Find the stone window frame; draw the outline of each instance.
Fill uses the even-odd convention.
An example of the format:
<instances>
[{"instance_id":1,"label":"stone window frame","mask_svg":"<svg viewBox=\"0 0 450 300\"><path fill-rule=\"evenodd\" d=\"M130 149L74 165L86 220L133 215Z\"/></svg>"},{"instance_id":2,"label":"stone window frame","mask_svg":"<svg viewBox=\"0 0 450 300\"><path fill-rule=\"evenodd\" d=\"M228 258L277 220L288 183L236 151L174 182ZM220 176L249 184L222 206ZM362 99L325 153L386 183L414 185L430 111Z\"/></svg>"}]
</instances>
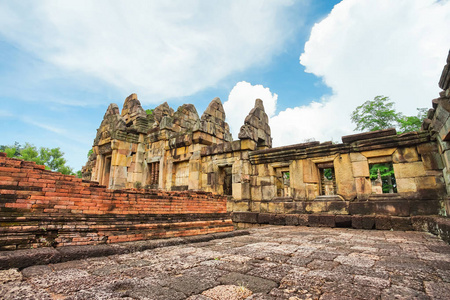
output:
<instances>
[{"instance_id":1,"label":"stone window frame","mask_svg":"<svg viewBox=\"0 0 450 300\"><path fill-rule=\"evenodd\" d=\"M273 163L268 165L272 175L272 182L276 189L275 192L275 198L291 198L292 196L291 184L290 183L292 179L291 174L291 162L286 162L284 163ZM281 196L278 195L278 192L279 188L277 184L277 180L281 180L282 188L285 189L283 179L282 180L283 173L286 173L287 171L290 175L288 190L288 195L285 194L285 193Z\"/></svg>"},{"instance_id":2,"label":"stone window frame","mask_svg":"<svg viewBox=\"0 0 450 300\"><path fill-rule=\"evenodd\" d=\"M232 196L233 190L232 186L234 182L233 179L233 164L236 162L231 158L224 158L220 159L217 159L212 161L213 165L213 172L208 176L208 180L207 184L212 187L212 188L215 192L219 194L224 195L224 193L219 193L219 191L215 185L218 185L221 178L221 169L230 167L231 169L231 178L232 176L231 183L231 195L225 195L228 196ZM214 180L211 178L214 177Z\"/></svg>"},{"instance_id":3,"label":"stone window frame","mask_svg":"<svg viewBox=\"0 0 450 300\"><path fill-rule=\"evenodd\" d=\"M394 161L393 163L392 155L387 155L385 156L371 157L367 157L367 162L369 170L369 174L371 165L378 164L391 164L393 168ZM383 193L379 195L385 195L389 194L394 195L398 194L398 191L391 193ZM395 169L394 172L394 179L396 178L395 175ZM370 181L370 176L369 179Z\"/></svg>"},{"instance_id":4,"label":"stone window frame","mask_svg":"<svg viewBox=\"0 0 450 300\"><path fill-rule=\"evenodd\" d=\"M150 160L146 161L147 171L147 176L145 180L146 184L146 188L148 186L154 188L160 188L161 178L161 159L162 158L158 157L157 158L153 158Z\"/></svg>"},{"instance_id":5,"label":"stone window frame","mask_svg":"<svg viewBox=\"0 0 450 300\"><path fill-rule=\"evenodd\" d=\"M333 196L338 194L335 166L334 165L334 161L330 161L328 162L324 162L316 163L315 165L318 171L319 175L319 195L322 196L326 196L325 189L325 175L323 170L330 169L332 170L332 182L334 194L332 194Z\"/></svg>"},{"instance_id":6,"label":"stone window frame","mask_svg":"<svg viewBox=\"0 0 450 300\"><path fill-rule=\"evenodd\" d=\"M336 168L334 164L335 160L340 157L340 153L338 153L322 157L312 158L311 157L311 161L315 169L316 174L318 182L317 181L318 191L318 197L322 197L325 196L321 193L322 189L322 183L321 174L319 166L328 164L332 164L332 165L334 172L334 185L335 193L333 196L339 197L339 187L337 183L336 174Z\"/></svg>"}]
</instances>

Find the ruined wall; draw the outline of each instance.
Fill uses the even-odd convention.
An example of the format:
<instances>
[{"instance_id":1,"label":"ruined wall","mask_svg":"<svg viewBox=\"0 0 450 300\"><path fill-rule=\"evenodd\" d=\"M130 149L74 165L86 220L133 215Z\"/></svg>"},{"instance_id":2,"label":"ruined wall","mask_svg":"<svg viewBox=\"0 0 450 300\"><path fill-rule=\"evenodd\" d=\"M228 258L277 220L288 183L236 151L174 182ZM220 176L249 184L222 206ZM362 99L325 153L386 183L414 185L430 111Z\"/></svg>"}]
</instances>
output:
<instances>
[{"instance_id":1,"label":"ruined wall","mask_svg":"<svg viewBox=\"0 0 450 300\"><path fill-rule=\"evenodd\" d=\"M447 63L442 72L439 82L439 86L442 90L439 95L440 97L433 100L432 103L432 108L428 112L427 120L426 118L422 125L422 129L428 131L438 144L438 150L429 155L441 155L443 164L443 173L446 185L447 193L450 194L450 51L447 59ZM448 198L444 202L443 213L446 217L450 215L450 202Z\"/></svg>"},{"instance_id":2,"label":"ruined wall","mask_svg":"<svg viewBox=\"0 0 450 300\"><path fill-rule=\"evenodd\" d=\"M253 151L249 153L251 171L249 177L250 195L247 204L236 200L231 211L249 211L257 213L289 214L294 213L359 214L378 214L400 216L428 214L439 214L441 206L441 200L446 197L445 185L442 174L442 161L439 155L433 155L437 150L436 143L432 142L427 133L411 133L396 135L395 130L382 130L384 131L366 133L343 137L344 144L322 143L314 142L264 150ZM383 194L374 192L374 184L370 178L369 169L371 164L391 163L395 177L397 191ZM333 172L331 180L324 180L322 169L328 169ZM290 174L288 179L282 174Z\"/></svg>"},{"instance_id":3,"label":"ruined wall","mask_svg":"<svg viewBox=\"0 0 450 300\"><path fill-rule=\"evenodd\" d=\"M6 158L4 153L0 153L0 249L11 249L50 246L81 245L142 240L163 237L185 236L228 231L233 230L232 223L226 211L226 198L209 193L188 191L182 192L169 192L158 190L135 191L109 190L93 182L86 182L76 177L48 171L32 162Z\"/></svg>"},{"instance_id":4,"label":"ruined wall","mask_svg":"<svg viewBox=\"0 0 450 300\"><path fill-rule=\"evenodd\" d=\"M233 212L233 220L237 223L265 223L269 222L281 223L299 219L302 214L312 224L322 221L354 219L357 225L361 217L410 218L414 216L433 215L447 216L449 211L450 175L450 154L448 143L450 139L450 109L449 68L447 63L440 80L440 86L444 91L435 100L421 131L397 135L395 128L346 136L342 137L342 143L312 142L273 148L269 120L261 100L256 98L254 106L245 119L238 136L238 140L232 140L222 103L218 98L213 99L200 118L193 104L181 105L175 112L167 103L157 106L151 114L145 116L136 95L132 94L126 99L121 114L116 104L109 107L98 131L93 147L94 153L90 158L84 170L87 177L111 189L141 187L170 191L198 190L226 196L228 212Z\"/></svg>"}]
</instances>

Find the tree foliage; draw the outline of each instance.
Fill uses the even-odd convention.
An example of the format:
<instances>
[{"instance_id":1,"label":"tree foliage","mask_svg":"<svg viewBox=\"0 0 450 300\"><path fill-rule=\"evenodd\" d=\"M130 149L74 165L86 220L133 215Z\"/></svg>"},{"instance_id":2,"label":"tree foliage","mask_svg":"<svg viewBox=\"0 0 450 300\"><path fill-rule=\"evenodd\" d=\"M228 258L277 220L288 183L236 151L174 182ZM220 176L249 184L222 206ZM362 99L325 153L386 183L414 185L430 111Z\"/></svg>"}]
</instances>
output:
<instances>
[{"instance_id":1,"label":"tree foliage","mask_svg":"<svg viewBox=\"0 0 450 300\"><path fill-rule=\"evenodd\" d=\"M356 125L356 130L367 131L373 131L395 127L396 122L398 118L398 114L394 108L394 103L390 101L388 97L380 96L376 96L373 100L364 102L363 104L359 106L352 112L351 119Z\"/></svg>"},{"instance_id":2,"label":"tree foliage","mask_svg":"<svg viewBox=\"0 0 450 300\"><path fill-rule=\"evenodd\" d=\"M42 147L38 149L33 145L29 143L25 143L25 146L22 147L17 141L13 146L5 146L7 145L0 146L0 151L6 152L7 156L35 162L40 165L45 165L46 169L59 172L63 174L74 175L73 169L66 165L67 162L64 157L64 153L59 148L48 148Z\"/></svg>"},{"instance_id":3,"label":"tree foliage","mask_svg":"<svg viewBox=\"0 0 450 300\"><path fill-rule=\"evenodd\" d=\"M380 172L380 176L382 181L382 187L383 193L392 193L397 192L396 181L394 172L393 165L392 163L381 163L377 164L374 164L370 166L370 179L375 181L378 177L378 172Z\"/></svg>"},{"instance_id":4,"label":"tree foliage","mask_svg":"<svg viewBox=\"0 0 450 300\"><path fill-rule=\"evenodd\" d=\"M427 116L427 109L425 108L417 108L418 113L417 116L406 116L400 115L397 121L398 123L399 133L402 133L414 131L418 131L421 127L421 125L423 121Z\"/></svg>"},{"instance_id":5,"label":"tree foliage","mask_svg":"<svg viewBox=\"0 0 450 300\"><path fill-rule=\"evenodd\" d=\"M419 131L423 120L426 116L427 112L427 108L417 108L418 112L417 116L404 116L403 114L396 111L394 106L394 102L390 101L389 97L381 96L377 96L372 100L368 100L354 110L351 115L352 122L356 124L355 130L366 131L373 131L391 128L396 128L399 134L407 132L415 131Z\"/></svg>"}]
</instances>

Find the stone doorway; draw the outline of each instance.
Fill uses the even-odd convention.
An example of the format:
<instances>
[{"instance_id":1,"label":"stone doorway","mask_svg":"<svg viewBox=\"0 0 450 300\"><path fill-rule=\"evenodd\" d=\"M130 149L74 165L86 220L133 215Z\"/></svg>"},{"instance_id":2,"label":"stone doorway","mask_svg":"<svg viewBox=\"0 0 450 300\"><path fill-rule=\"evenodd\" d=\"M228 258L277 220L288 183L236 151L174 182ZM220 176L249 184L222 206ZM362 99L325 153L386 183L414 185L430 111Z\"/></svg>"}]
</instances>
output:
<instances>
[{"instance_id":1,"label":"stone doorway","mask_svg":"<svg viewBox=\"0 0 450 300\"><path fill-rule=\"evenodd\" d=\"M107 186L105 187L109 188L110 175L111 167L111 156L106 156L104 159L104 165L102 177L101 184L102 185Z\"/></svg>"},{"instance_id":2,"label":"stone doorway","mask_svg":"<svg viewBox=\"0 0 450 300\"><path fill-rule=\"evenodd\" d=\"M222 194L224 195L231 196L232 194L232 166L225 166L219 168L219 185L222 186Z\"/></svg>"}]
</instances>

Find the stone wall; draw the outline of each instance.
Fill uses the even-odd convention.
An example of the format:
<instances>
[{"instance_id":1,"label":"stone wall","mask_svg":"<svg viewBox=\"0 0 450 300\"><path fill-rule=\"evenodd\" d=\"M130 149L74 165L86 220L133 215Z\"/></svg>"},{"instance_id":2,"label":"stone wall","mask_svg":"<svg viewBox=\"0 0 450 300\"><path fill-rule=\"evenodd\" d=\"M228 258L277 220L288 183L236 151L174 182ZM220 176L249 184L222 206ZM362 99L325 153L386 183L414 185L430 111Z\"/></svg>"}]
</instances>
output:
<instances>
[{"instance_id":1,"label":"stone wall","mask_svg":"<svg viewBox=\"0 0 450 300\"><path fill-rule=\"evenodd\" d=\"M343 137L343 144L320 143L316 142L249 152L249 197L245 199L235 199L231 211L249 211L261 213L282 213L368 214L401 215L439 214L441 206L440 201L446 197L445 184L442 173L442 159L437 153L437 144L431 141L429 134L416 132L399 135L392 129ZM373 184L370 178L369 166L376 163L392 164L396 182L396 192L381 194L374 193ZM333 178L328 181L323 179L321 168L329 169ZM289 183L283 182L282 173L289 173Z\"/></svg>"},{"instance_id":2,"label":"stone wall","mask_svg":"<svg viewBox=\"0 0 450 300\"><path fill-rule=\"evenodd\" d=\"M181 192L170 192L159 190L110 190L94 182L87 182L75 177L45 170L43 166L30 162L5 157L5 153L0 153L0 250L10 249L51 246L82 245L142 240L155 238L184 236L231 231L233 226L230 218L226 211L226 197L204 192L185 191Z\"/></svg>"},{"instance_id":3,"label":"stone wall","mask_svg":"<svg viewBox=\"0 0 450 300\"><path fill-rule=\"evenodd\" d=\"M404 222L405 218L432 215L448 216L450 208L449 196L450 190L450 87L449 57L439 83L443 90L435 100L421 131L398 134L392 129L356 134L342 137L342 143L320 142L316 141L273 148L269 120L261 100L256 98L253 108L246 117L236 140L232 139L220 98L214 98L200 118L192 104L181 105L176 111L164 103L154 109L151 114L145 114L136 95L132 94L126 99L121 113L115 104L110 105L98 130L93 146L93 154L82 171L85 177L113 189L141 187L157 189L161 191L181 191L194 190L227 196L227 210L233 213L233 220L238 224L289 224L298 220L307 220L307 224L351 224L359 228L360 220L365 220L365 227L378 227L366 220L387 217L393 225Z\"/></svg>"},{"instance_id":4,"label":"stone wall","mask_svg":"<svg viewBox=\"0 0 450 300\"><path fill-rule=\"evenodd\" d=\"M428 131L433 138L437 141L439 149L431 155L441 155L443 164L443 174L445 181L447 190L447 194L450 194L450 51L448 57L448 58L439 81L439 87L444 91L440 91L439 98L432 100L432 109L428 110L428 115L422 125L422 129ZM443 213L446 217L450 215L450 202L448 198L444 202L444 208Z\"/></svg>"}]
</instances>

